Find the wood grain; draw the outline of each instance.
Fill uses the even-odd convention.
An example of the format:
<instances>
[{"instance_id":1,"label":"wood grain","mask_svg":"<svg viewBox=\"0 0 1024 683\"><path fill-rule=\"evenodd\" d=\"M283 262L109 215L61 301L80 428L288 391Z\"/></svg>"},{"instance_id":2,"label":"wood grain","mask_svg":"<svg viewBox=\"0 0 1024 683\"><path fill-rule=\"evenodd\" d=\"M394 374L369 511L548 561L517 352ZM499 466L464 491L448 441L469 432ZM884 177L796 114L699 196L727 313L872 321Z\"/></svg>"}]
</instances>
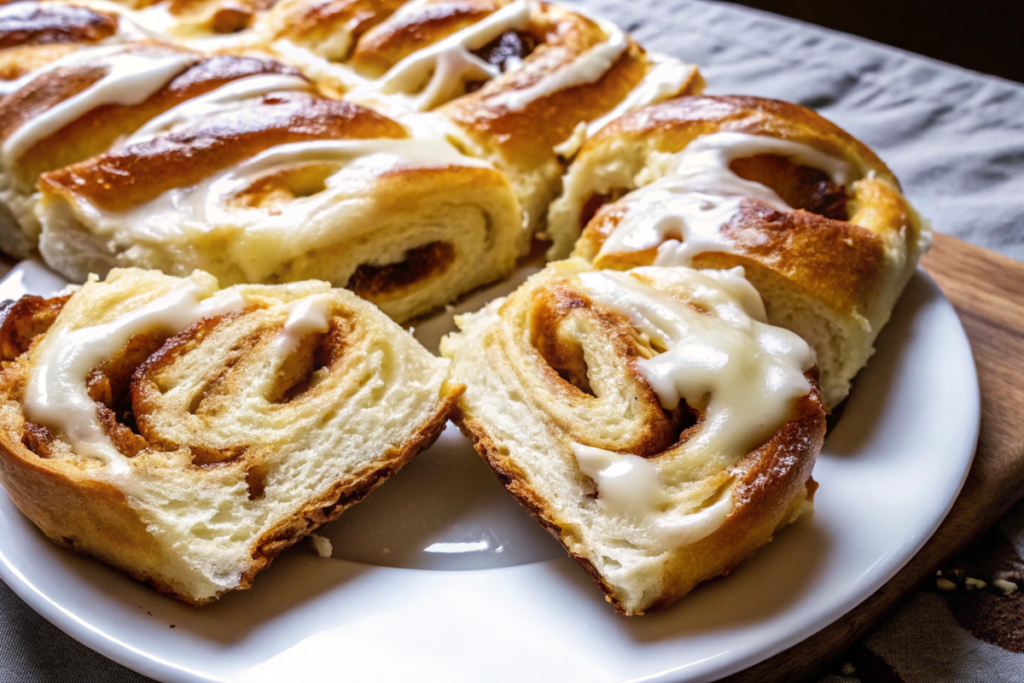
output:
<instances>
[{"instance_id":1,"label":"wood grain","mask_svg":"<svg viewBox=\"0 0 1024 683\"><path fill-rule=\"evenodd\" d=\"M944 523L926 545L892 580L850 613L816 635L762 663L723 680L733 683L796 682L813 676L897 608L950 559L963 551L1024 496L1024 356L1024 264L950 237L937 235L934 246L921 262L956 308L972 345L978 371L982 402L981 432L976 456L964 488Z\"/></svg>"}]
</instances>

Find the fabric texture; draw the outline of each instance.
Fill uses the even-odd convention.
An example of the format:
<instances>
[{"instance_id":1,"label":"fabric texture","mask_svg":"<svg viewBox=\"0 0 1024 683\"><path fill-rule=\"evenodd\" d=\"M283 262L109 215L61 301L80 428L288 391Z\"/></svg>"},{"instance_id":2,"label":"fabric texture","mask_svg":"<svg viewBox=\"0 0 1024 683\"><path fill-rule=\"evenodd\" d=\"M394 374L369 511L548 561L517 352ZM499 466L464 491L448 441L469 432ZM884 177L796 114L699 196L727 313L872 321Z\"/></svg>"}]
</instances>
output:
<instances>
[{"instance_id":1,"label":"fabric texture","mask_svg":"<svg viewBox=\"0 0 1024 683\"><path fill-rule=\"evenodd\" d=\"M580 4L626 27L646 47L700 64L711 93L751 94L791 100L815 108L874 148L901 180L909 197L936 229L1024 261L1024 87L808 25L743 8L695 0L591 0ZM966 681L1022 683L1024 674L1024 504L942 573L953 585L936 580L837 661L820 683L944 683ZM0 680L20 683L139 682L148 680L85 648L35 614L6 587L0 583ZM968 578L984 581L985 587L970 588ZM1016 594L1004 595L1011 585L1019 588Z\"/></svg>"}]
</instances>

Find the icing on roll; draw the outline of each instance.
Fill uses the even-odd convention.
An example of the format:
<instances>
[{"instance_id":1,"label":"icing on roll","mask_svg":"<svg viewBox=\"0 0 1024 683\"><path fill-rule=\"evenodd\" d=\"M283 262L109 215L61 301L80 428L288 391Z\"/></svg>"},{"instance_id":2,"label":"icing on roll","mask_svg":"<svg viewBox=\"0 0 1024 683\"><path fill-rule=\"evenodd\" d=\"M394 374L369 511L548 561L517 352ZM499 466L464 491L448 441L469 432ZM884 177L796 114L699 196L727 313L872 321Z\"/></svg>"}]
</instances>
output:
<instances>
[{"instance_id":1,"label":"icing on roll","mask_svg":"<svg viewBox=\"0 0 1024 683\"><path fill-rule=\"evenodd\" d=\"M546 75L534 84L523 89L507 91L496 96L497 101L511 111L521 111L537 100L566 89L595 82L602 78L629 47L629 41L625 34L615 26L609 26L609 37L605 42L599 43L577 57L570 63Z\"/></svg>"},{"instance_id":2,"label":"icing on roll","mask_svg":"<svg viewBox=\"0 0 1024 683\"><path fill-rule=\"evenodd\" d=\"M331 305L331 296L326 294L308 296L291 304L289 314L284 324L281 336L277 340L275 350L279 359L285 358L293 352L304 337L313 333L328 331L330 323L329 317Z\"/></svg>"},{"instance_id":3,"label":"icing on roll","mask_svg":"<svg viewBox=\"0 0 1024 683\"><path fill-rule=\"evenodd\" d=\"M483 47L506 32L525 28L530 20L531 3L526 0L517 0L481 20L428 47L422 48L398 62L380 78L354 90L351 95L357 98L370 96L377 91L386 95L404 94L410 96L413 109L426 111L465 93L466 82L477 80L487 80L501 74L500 68L487 62L471 52Z\"/></svg>"},{"instance_id":4,"label":"icing on roll","mask_svg":"<svg viewBox=\"0 0 1024 683\"><path fill-rule=\"evenodd\" d=\"M89 395L87 380L92 370L125 346L134 335L155 332L174 335L200 319L221 315L243 308L246 300L236 291L227 291L204 298L202 289L192 282L108 323L66 331L46 337L36 366L30 376L25 396L24 413L31 421L61 431L78 454L95 458L119 471L125 467L125 457L119 452L105 432L97 416L97 404Z\"/></svg>"},{"instance_id":5,"label":"icing on roll","mask_svg":"<svg viewBox=\"0 0 1024 683\"><path fill-rule=\"evenodd\" d=\"M582 471L595 482L599 493L599 500L609 511L622 516L635 523L652 529L659 548L664 549L696 543L719 529L734 508L734 500L728 491L719 500L696 512L681 514L664 510L677 502L661 481L656 466L646 459L632 454L621 454L580 444L572 443L571 448Z\"/></svg>"},{"instance_id":6,"label":"icing on roll","mask_svg":"<svg viewBox=\"0 0 1024 683\"><path fill-rule=\"evenodd\" d=\"M792 332L768 325L760 296L744 278L742 267L726 271L679 270L673 277L689 284L692 302L710 310L704 313L648 286L636 276L643 276L643 267L626 273L607 271L580 274L579 281L595 302L627 318L635 329L648 336L659 355L637 361L640 372L657 394L663 407L672 410L684 400L690 407L706 411L698 432L687 441L687 449L698 449L731 465L779 430L788 421L795 400L807 394L811 388L803 374L815 364L814 353L806 343Z\"/></svg>"},{"instance_id":7,"label":"icing on roll","mask_svg":"<svg viewBox=\"0 0 1024 683\"><path fill-rule=\"evenodd\" d=\"M392 139L365 140L319 140L286 144L270 148L234 168L216 174L195 186L172 189L150 202L123 212L109 211L90 206L100 225L110 232L157 238L187 231L213 232L222 226L252 225L256 222L271 224L286 223L293 226L298 221L318 215L336 202L335 194L367 186L377 177L397 168L461 166L488 168L486 162L466 157L442 140ZM334 165L338 168L324 180L324 190L310 196L297 198L290 202L287 214L271 213L259 207L241 207L230 204L232 199L262 178L288 169L324 163ZM254 280L260 278L256 264L245 264Z\"/></svg>"},{"instance_id":8,"label":"icing on roll","mask_svg":"<svg viewBox=\"0 0 1024 683\"><path fill-rule=\"evenodd\" d=\"M700 137L670 159L666 174L622 198L626 213L602 246L599 255L603 255L659 248L655 265L690 265L694 256L709 251L728 252L732 250L731 241L719 231L739 210L743 202L750 200L760 201L780 211L792 210L775 191L760 183L741 178L728 167L736 159L765 154L787 157L798 163L824 171L840 186L851 181L852 169L848 163L801 143L764 136L723 132Z\"/></svg>"},{"instance_id":9,"label":"icing on roll","mask_svg":"<svg viewBox=\"0 0 1024 683\"><path fill-rule=\"evenodd\" d=\"M125 146L151 139L159 134L171 132L193 124L207 117L233 112L255 104L264 96L277 92L304 92L312 89L312 84L303 77L285 74L262 74L233 81L208 93L184 102L152 119L124 141Z\"/></svg>"},{"instance_id":10,"label":"icing on roll","mask_svg":"<svg viewBox=\"0 0 1024 683\"><path fill-rule=\"evenodd\" d=\"M93 84L20 126L5 140L0 152L5 167L10 168L35 144L49 137L92 110L105 105L135 105L145 101L168 84L172 79L196 61L196 55L184 52L160 50L149 53L129 51L116 47L112 50L99 50L73 54L63 67L104 68L105 74Z\"/></svg>"},{"instance_id":11,"label":"icing on roll","mask_svg":"<svg viewBox=\"0 0 1024 683\"><path fill-rule=\"evenodd\" d=\"M611 121L629 112L647 105L663 101L679 94L691 83L697 72L696 65L685 63L675 58L662 55L652 55L654 65L641 82L611 111L587 125L587 135L593 135Z\"/></svg>"}]
</instances>

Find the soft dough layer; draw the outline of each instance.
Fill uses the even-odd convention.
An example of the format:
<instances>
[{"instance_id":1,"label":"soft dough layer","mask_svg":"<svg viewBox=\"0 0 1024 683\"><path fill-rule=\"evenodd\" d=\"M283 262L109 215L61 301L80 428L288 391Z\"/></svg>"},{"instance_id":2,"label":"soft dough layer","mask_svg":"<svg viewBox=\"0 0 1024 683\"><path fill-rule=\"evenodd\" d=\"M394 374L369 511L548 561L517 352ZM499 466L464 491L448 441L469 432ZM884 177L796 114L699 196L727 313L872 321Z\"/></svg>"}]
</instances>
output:
<instances>
[{"instance_id":1,"label":"soft dough layer","mask_svg":"<svg viewBox=\"0 0 1024 683\"><path fill-rule=\"evenodd\" d=\"M97 557L189 603L205 603L230 590L248 588L256 574L281 551L362 498L434 440L442 428L455 392L441 389L448 362L432 356L394 322L350 292L312 281L278 286L249 285L219 291L215 278L200 271L181 279L151 271L114 270L103 283L93 279L71 297L47 300L29 296L7 305L0 331L5 366L0 374L0 479L19 508L56 543Z\"/></svg>"},{"instance_id":2,"label":"soft dough layer","mask_svg":"<svg viewBox=\"0 0 1024 683\"><path fill-rule=\"evenodd\" d=\"M683 268L641 268L624 274L596 271L579 259L551 264L505 300L458 320L462 332L445 338L441 353L453 359L449 383L467 388L458 405L458 420L509 492L581 562L618 610L629 615L667 606L706 579L725 574L808 508L815 486L809 476L824 437L825 419L810 348L794 334L765 324L761 300L739 272L695 271Z\"/></svg>"}]
</instances>

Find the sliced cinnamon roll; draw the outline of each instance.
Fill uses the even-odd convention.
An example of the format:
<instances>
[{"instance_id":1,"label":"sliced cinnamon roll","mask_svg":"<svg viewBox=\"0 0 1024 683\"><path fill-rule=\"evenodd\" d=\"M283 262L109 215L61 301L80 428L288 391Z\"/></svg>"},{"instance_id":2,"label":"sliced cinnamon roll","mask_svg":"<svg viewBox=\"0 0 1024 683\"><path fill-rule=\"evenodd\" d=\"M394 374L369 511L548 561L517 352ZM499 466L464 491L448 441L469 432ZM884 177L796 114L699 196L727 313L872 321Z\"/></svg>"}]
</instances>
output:
<instances>
[{"instance_id":1,"label":"sliced cinnamon roll","mask_svg":"<svg viewBox=\"0 0 1024 683\"><path fill-rule=\"evenodd\" d=\"M606 120L630 109L686 92L698 92L702 83L695 67L667 58L651 57L616 27L553 4L528 0L430 0L410 2L366 2L362 0L287 0L265 15L263 25L276 54L345 93L345 97L403 120L429 121L457 138L468 153L486 158L511 177L530 226L521 244L524 251L557 186L563 170L556 147L566 156L586 136L588 123ZM416 116L416 112L436 112L435 116Z\"/></svg>"},{"instance_id":2,"label":"sliced cinnamon roll","mask_svg":"<svg viewBox=\"0 0 1024 683\"><path fill-rule=\"evenodd\" d=\"M449 383L466 387L455 416L507 489L589 572L618 611L631 616L669 605L704 580L727 573L810 507L816 485L809 477L825 433L825 411L817 382L813 351L796 334L767 324L761 299L739 270L642 267L626 272L598 271L581 259L552 263L507 298L456 320L462 331L444 339L441 352L452 360Z\"/></svg>"},{"instance_id":3,"label":"sliced cinnamon roll","mask_svg":"<svg viewBox=\"0 0 1024 683\"><path fill-rule=\"evenodd\" d=\"M64 167L100 153L153 118L183 103L237 81L271 83L278 89L311 87L295 70L271 59L229 56L204 57L197 53L151 42L81 48L35 71L16 89L0 101L0 220L0 248L22 258L35 247L40 228L35 209L37 180L42 173Z\"/></svg>"},{"instance_id":4,"label":"sliced cinnamon roll","mask_svg":"<svg viewBox=\"0 0 1024 683\"><path fill-rule=\"evenodd\" d=\"M135 269L113 271L103 283L93 279L71 296L45 300L32 296L5 304L0 325L0 479L17 506L55 543L98 558L182 600L200 605L232 590L246 589L278 553L360 500L438 436L456 392L441 389L447 362L431 355L394 322L351 293L314 281L276 286L243 286L219 291L214 277L198 271L186 279Z\"/></svg>"},{"instance_id":5,"label":"sliced cinnamon roll","mask_svg":"<svg viewBox=\"0 0 1024 683\"><path fill-rule=\"evenodd\" d=\"M685 97L637 111L612 122L584 146L566 176L563 195L551 208L548 223L553 258L568 253L578 236L573 254L590 260L598 267L623 269L646 264L723 268L741 266L765 300L769 322L797 332L816 349L825 403L833 407L848 395L851 380L873 353L873 344L930 241L930 230L906 200L894 175L870 149L825 119L798 105L748 97Z\"/></svg>"},{"instance_id":6,"label":"sliced cinnamon roll","mask_svg":"<svg viewBox=\"0 0 1024 683\"><path fill-rule=\"evenodd\" d=\"M110 152L45 175L40 180L41 251L50 266L75 281L117 266L140 266L183 276L197 268L213 273L224 283L274 283L317 278L350 288L400 321L442 306L465 292L506 275L514 268L522 227L521 211L507 178L487 163L463 155L443 139L414 137L397 122L357 105L298 92L268 95L255 105L211 113L203 106L194 118L184 107Z\"/></svg>"}]
</instances>

